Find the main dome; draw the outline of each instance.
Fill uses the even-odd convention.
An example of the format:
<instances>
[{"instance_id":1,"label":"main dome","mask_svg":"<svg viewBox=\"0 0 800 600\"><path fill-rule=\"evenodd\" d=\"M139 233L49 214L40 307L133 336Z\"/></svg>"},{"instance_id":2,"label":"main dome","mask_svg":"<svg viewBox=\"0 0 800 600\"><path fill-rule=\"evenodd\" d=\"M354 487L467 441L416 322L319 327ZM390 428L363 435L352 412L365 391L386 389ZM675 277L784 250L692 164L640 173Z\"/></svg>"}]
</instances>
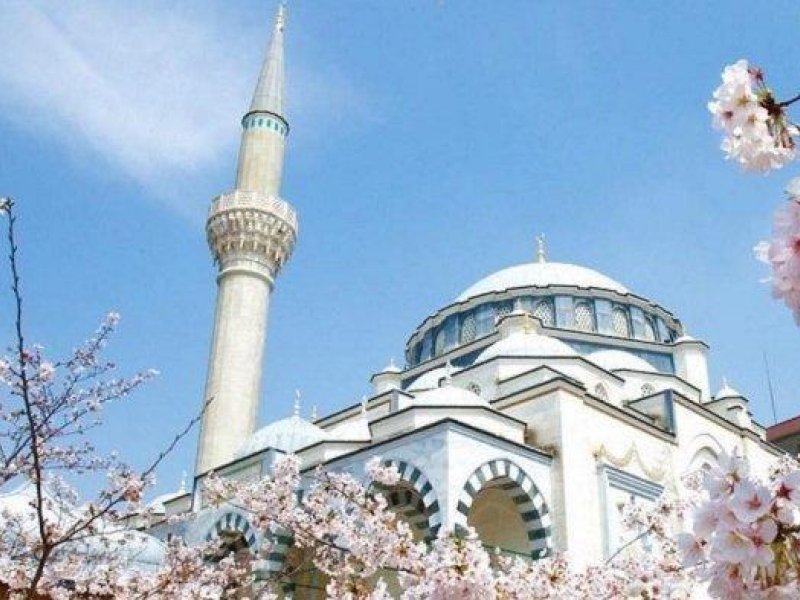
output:
<instances>
[{"instance_id":1,"label":"main dome","mask_svg":"<svg viewBox=\"0 0 800 600\"><path fill-rule=\"evenodd\" d=\"M596 288L609 290L622 294L626 294L630 291L620 283L592 269L568 263L548 262L531 262L502 269L483 278L465 290L457 297L456 301L463 301L487 293L504 291L510 289L524 287L573 286L581 288Z\"/></svg>"}]
</instances>

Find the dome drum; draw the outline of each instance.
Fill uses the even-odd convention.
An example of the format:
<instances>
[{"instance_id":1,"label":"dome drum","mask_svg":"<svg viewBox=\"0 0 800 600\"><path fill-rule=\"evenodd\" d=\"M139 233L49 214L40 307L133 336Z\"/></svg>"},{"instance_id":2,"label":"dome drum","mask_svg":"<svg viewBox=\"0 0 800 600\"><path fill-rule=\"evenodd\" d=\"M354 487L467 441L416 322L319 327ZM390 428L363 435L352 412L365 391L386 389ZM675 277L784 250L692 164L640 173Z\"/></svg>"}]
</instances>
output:
<instances>
[{"instance_id":1,"label":"dome drum","mask_svg":"<svg viewBox=\"0 0 800 600\"><path fill-rule=\"evenodd\" d=\"M425 321L412 336L407 345L407 365L412 367L494 333L496 320L516 310L532 313L544 327L646 342L669 343L675 340L681 330L679 322L666 311L651 303L635 302L635 296L616 297L612 294L588 294L560 286L565 292L560 294L561 289L517 289L483 295L479 298L451 305Z\"/></svg>"}]
</instances>

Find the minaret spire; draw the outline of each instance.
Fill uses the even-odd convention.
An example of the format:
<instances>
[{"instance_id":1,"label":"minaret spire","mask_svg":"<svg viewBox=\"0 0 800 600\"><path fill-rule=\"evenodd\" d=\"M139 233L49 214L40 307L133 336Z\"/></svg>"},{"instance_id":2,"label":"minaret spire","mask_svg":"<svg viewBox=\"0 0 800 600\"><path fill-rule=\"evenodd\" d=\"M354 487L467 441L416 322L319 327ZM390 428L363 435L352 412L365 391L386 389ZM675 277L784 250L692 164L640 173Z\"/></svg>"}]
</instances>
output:
<instances>
[{"instance_id":1,"label":"minaret spire","mask_svg":"<svg viewBox=\"0 0 800 600\"><path fill-rule=\"evenodd\" d=\"M261 398L262 372L269 306L277 275L292 253L297 236L298 224L294 208L280 197L284 153L289 127L283 114L285 6L281 4L276 15L272 36L249 110L241 120L242 130L235 189L212 200L206 228L209 245L218 270L218 294L205 395L206 408L203 417L197 464L197 473L206 472L232 460L239 447L254 430Z\"/></svg>"},{"instance_id":2,"label":"minaret spire","mask_svg":"<svg viewBox=\"0 0 800 600\"><path fill-rule=\"evenodd\" d=\"M284 116L284 31L286 16L285 4L281 2L276 15L271 40L254 93L250 107L249 112L268 112L280 116Z\"/></svg>"}]
</instances>

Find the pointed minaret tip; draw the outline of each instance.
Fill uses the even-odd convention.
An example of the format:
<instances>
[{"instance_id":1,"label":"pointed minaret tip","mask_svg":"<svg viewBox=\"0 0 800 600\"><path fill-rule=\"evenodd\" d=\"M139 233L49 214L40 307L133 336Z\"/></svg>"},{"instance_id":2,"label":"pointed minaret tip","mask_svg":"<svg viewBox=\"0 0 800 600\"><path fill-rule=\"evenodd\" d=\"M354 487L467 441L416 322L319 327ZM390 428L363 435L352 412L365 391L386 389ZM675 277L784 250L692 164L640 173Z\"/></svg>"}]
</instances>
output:
<instances>
[{"instance_id":1,"label":"pointed minaret tip","mask_svg":"<svg viewBox=\"0 0 800 600\"><path fill-rule=\"evenodd\" d=\"M286 2L280 2L279 5L278 10L276 14L274 30L277 31L283 32L285 24L286 12Z\"/></svg>"},{"instance_id":2,"label":"pointed minaret tip","mask_svg":"<svg viewBox=\"0 0 800 600\"><path fill-rule=\"evenodd\" d=\"M249 112L269 112L283 117L284 73L284 47L283 36L286 20L286 8L285 3L281 2L276 13L271 41L265 58L262 67L250 107Z\"/></svg>"}]
</instances>

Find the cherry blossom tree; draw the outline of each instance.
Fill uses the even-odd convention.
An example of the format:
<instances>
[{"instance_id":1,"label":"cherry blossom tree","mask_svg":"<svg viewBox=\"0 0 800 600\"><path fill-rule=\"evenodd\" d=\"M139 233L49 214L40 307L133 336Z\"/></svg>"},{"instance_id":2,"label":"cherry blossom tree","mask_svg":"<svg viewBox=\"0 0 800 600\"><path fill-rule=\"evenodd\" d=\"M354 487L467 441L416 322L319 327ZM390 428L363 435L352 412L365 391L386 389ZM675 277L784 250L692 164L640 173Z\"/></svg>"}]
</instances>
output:
<instances>
[{"instance_id":1,"label":"cherry blossom tree","mask_svg":"<svg viewBox=\"0 0 800 600\"><path fill-rule=\"evenodd\" d=\"M107 315L94 335L63 360L49 359L43 347L29 344L26 340L14 202L0 197L0 216L5 221L9 254L15 339L6 356L0 356L0 493L17 488L0 507L0 593L15 598L133 598L143 594L153 597L221 597L221 592L242 579L237 566L230 560L212 569L204 559L205 548L187 549L177 542L169 545L163 555L164 563L146 571L135 567L136 554L145 549L151 538L125 525L131 518L147 519L149 511L142 506L143 494L153 482L156 468L197 422L191 421L146 468L137 470L113 453L104 456L93 446L89 434L100 426L102 410L112 402L122 401L157 374L152 370L121 378L114 375L115 365L101 356L120 318L115 312ZM106 481L93 496L80 502L76 486L99 473Z\"/></svg>"},{"instance_id":2,"label":"cherry blossom tree","mask_svg":"<svg viewBox=\"0 0 800 600\"><path fill-rule=\"evenodd\" d=\"M708 106L713 118L713 125L724 133L721 148L729 159L736 161L745 171L766 173L781 168L797 158L796 139L800 131L787 114L789 107L800 100L800 95L778 102L773 91L766 84L764 72L743 59L723 69L721 85L713 92L713 97ZM793 178L786 189L788 203L775 211L772 241L758 243L754 249L757 257L771 267L772 294L782 300L793 313L796 322L800 325L800 178Z\"/></svg>"}]
</instances>

